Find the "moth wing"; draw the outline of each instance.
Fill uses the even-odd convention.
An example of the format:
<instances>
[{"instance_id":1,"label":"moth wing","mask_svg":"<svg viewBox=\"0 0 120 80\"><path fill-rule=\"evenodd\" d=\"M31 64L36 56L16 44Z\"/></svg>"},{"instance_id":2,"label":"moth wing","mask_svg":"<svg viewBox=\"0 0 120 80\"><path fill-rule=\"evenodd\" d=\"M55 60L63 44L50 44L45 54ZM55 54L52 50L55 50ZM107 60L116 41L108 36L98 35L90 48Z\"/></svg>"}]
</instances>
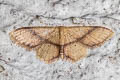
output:
<instances>
[{"instance_id":1,"label":"moth wing","mask_svg":"<svg viewBox=\"0 0 120 80\"><path fill-rule=\"evenodd\" d=\"M17 44L23 47L28 49L29 50L30 50L36 47L43 42L47 40L48 42L49 40L54 43L58 43L59 45L59 32L58 34L59 29L57 28L55 28L51 27L53 28L47 27L22 27L24 28L19 28L11 32L9 33L11 34L9 34L12 41Z\"/></svg>"},{"instance_id":2,"label":"moth wing","mask_svg":"<svg viewBox=\"0 0 120 80\"><path fill-rule=\"evenodd\" d=\"M37 55L37 57L41 60L47 62L45 63L50 63L54 61L59 58L59 46L54 45L49 43L44 43L38 46L40 47L36 49Z\"/></svg>"},{"instance_id":3,"label":"moth wing","mask_svg":"<svg viewBox=\"0 0 120 80\"><path fill-rule=\"evenodd\" d=\"M77 61L86 56L86 55L88 48L84 45L79 42L76 42L72 43L64 47L64 53L65 57L71 61L72 59L73 62Z\"/></svg>"},{"instance_id":4,"label":"moth wing","mask_svg":"<svg viewBox=\"0 0 120 80\"><path fill-rule=\"evenodd\" d=\"M64 44L65 42L64 52L65 56L69 58L68 59L72 60L73 61L77 61L85 56L86 56L87 51L88 47L93 47L102 45L105 41L111 38L113 34L112 30L106 28L100 27L74 27L76 28L72 27L74 28L65 28L64 31Z\"/></svg>"},{"instance_id":5,"label":"moth wing","mask_svg":"<svg viewBox=\"0 0 120 80\"><path fill-rule=\"evenodd\" d=\"M110 39L112 37L113 33L113 31L107 28L101 27L96 27L88 33L84 35L81 39L79 39L81 43L89 47L96 47L102 45L105 41Z\"/></svg>"},{"instance_id":6,"label":"moth wing","mask_svg":"<svg viewBox=\"0 0 120 80\"><path fill-rule=\"evenodd\" d=\"M47 40L53 43L58 44L60 43L59 36L59 27L36 27L38 28L34 28L32 29L36 32L34 33L38 33L36 34L44 39L48 39Z\"/></svg>"},{"instance_id":7,"label":"moth wing","mask_svg":"<svg viewBox=\"0 0 120 80\"><path fill-rule=\"evenodd\" d=\"M61 35L64 40L64 44L69 44L70 42L74 42L75 41L79 38L81 38L86 34L94 28L92 27L86 27L88 26L84 27L77 26L75 27L67 27L63 28L62 32L63 30L63 34Z\"/></svg>"}]
</instances>

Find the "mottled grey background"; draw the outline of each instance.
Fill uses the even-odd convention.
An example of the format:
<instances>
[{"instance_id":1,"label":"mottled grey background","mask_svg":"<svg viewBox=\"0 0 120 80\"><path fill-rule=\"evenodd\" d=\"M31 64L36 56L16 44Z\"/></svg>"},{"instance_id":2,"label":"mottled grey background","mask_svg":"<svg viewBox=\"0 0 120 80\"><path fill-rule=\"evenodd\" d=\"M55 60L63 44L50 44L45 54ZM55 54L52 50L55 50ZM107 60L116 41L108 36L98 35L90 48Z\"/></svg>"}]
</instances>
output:
<instances>
[{"instance_id":1,"label":"mottled grey background","mask_svg":"<svg viewBox=\"0 0 120 80\"><path fill-rule=\"evenodd\" d=\"M120 0L0 0L0 65L4 67L5 69L4 71L0 73L0 80L119 80L120 78ZM13 30L22 26L44 26L47 25L54 25L52 26L61 25L79 25L83 26L87 25L92 26L103 26L112 29L115 33L111 40L107 41L104 45L98 48L92 49L89 50L88 55L87 57L73 64L68 62L59 60L55 63L51 64L46 64L37 59L34 51L29 52L24 49L13 44L9 38L9 32Z\"/></svg>"}]
</instances>

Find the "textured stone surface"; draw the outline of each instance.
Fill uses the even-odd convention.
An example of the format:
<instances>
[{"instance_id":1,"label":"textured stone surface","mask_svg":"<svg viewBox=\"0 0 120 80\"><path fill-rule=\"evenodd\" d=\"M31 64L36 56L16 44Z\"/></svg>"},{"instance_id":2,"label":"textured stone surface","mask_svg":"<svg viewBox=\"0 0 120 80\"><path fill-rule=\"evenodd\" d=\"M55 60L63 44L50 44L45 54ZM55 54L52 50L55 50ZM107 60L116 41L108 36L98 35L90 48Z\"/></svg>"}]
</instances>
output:
<instances>
[{"instance_id":1,"label":"textured stone surface","mask_svg":"<svg viewBox=\"0 0 120 80\"><path fill-rule=\"evenodd\" d=\"M115 80L119 80L120 76L120 23L120 1L118 0L83 0L85 1L77 0L0 0L0 53L0 65L2 65L5 69L4 71L0 73L0 80L64 80ZM13 44L9 38L9 32L15 28L18 28L22 26L39 26L44 25L54 25L52 26L59 25L78 25L85 26L83 25L90 26L103 26L112 29L115 33L112 39L108 41L102 46L101 47L89 50L89 52L88 57L85 58L73 64L68 62L59 60L58 62L51 64L46 64L38 59L37 60L36 55L34 51L30 52L24 49Z\"/></svg>"}]
</instances>

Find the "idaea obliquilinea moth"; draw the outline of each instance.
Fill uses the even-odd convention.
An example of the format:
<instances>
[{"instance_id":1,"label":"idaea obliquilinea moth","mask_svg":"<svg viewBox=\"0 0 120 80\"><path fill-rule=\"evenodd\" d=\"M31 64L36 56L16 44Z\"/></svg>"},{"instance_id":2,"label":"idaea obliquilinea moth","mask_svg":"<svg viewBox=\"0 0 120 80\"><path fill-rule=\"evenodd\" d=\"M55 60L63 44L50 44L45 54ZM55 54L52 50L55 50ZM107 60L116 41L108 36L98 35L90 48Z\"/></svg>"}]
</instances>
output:
<instances>
[{"instance_id":1,"label":"idaea obliquilinea moth","mask_svg":"<svg viewBox=\"0 0 120 80\"><path fill-rule=\"evenodd\" d=\"M111 38L113 34L113 31L109 29L104 27L94 26L63 26L51 27L46 26L42 27L38 26L39 27L25 27L19 28L10 32L10 37L12 41L18 45L19 45L27 49L28 50L35 50L39 59L44 61L48 63L52 62L58 59L58 58L65 59L75 62L86 56L87 52L88 49L91 48L97 47L102 45L103 43Z\"/></svg>"}]
</instances>

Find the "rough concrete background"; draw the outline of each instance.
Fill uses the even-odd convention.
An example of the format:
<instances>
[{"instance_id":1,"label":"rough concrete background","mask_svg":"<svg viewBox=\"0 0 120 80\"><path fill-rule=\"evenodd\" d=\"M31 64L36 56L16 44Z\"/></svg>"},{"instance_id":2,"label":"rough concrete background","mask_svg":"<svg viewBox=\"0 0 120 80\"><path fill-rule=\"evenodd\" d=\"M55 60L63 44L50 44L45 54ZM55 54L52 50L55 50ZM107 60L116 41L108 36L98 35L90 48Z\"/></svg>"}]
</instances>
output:
<instances>
[{"instance_id":1,"label":"rough concrete background","mask_svg":"<svg viewBox=\"0 0 120 80\"><path fill-rule=\"evenodd\" d=\"M0 80L119 80L120 78L120 0L0 0L0 66L1 71L3 68L3 72L0 71ZM83 26L87 25L92 26L103 26L112 29L115 33L112 39L106 42L105 44L98 48L92 49L90 49L88 53L88 57L85 58L73 64L65 61L60 60L52 64L46 64L37 59L34 51L28 52L30 51L27 51L23 48L17 46L10 41L8 33L12 30L18 28L22 26L41 26L41 25L45 26L46 25L54 25L52 26L61 25L79 25Z\"/></svg>"}]
</instances>

